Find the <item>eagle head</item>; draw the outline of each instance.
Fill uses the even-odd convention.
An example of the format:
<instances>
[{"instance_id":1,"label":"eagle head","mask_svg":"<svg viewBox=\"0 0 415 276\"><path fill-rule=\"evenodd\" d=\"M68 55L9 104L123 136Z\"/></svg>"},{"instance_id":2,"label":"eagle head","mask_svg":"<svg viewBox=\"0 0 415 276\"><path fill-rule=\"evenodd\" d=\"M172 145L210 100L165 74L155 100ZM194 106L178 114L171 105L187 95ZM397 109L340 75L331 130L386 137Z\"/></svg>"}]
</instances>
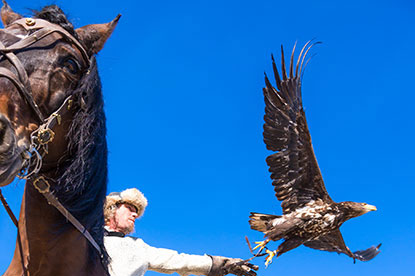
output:
<instances>
[{"instance_id":1,"label":"eagle head","mask_svg":"<svg viewBox=\"0 0 415 276\"><path fill-rule=\"evenodd\" d=\"M367 213L371 211L376 211L377 209L374 205L370 205L366 203L360 203L356 202L346 201L347 202L342 202L340 203L341 207L345 213L345 215L349 218L357 217Z\"/></svg>"}]
</instances>

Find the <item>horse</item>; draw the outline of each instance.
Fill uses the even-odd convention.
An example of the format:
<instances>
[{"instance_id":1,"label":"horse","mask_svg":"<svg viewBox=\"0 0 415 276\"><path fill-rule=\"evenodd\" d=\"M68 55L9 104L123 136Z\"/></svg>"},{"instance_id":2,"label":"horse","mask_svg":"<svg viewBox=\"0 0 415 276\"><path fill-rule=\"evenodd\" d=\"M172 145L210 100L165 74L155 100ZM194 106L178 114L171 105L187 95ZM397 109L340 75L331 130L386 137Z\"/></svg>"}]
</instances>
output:
<instances>
[{"instance_id":1,"label":"horse","mask_svg":"<svg viewBox=\"0 0 415 276\"><path fill-rule=\"evenodd\" d=\"M0 15L5 29L0 30L0 186L8 185L17 175L26 179L18 223L18 234L14 256L4 275L78 275L108 275L108 259L103 244L103 204L105 199L107 183L107 151L105 118L101 88L95 56L102 49L118 22L120 15L109 23L88 25L75 29L61 9L57 5L46 6L35 12L32 18L25 18L12 10L4 0Z\"/></svg>"}]
</instances>

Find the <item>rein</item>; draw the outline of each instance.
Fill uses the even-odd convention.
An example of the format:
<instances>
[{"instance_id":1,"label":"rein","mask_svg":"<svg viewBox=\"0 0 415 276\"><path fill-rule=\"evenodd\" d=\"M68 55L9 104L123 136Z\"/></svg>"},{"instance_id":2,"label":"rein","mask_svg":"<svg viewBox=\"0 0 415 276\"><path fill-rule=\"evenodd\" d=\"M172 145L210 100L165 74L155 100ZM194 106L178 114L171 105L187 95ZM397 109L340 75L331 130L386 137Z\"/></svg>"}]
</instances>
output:
<instances>
[{"instance_id":1,"label":"rein","mask_svg":"<svg viewBox=\"0 0 415 276\"><path fill-rule=\"evenodd\" d=\"M27 73L21 62L13 52L28 47L43 38L53 33L58 33L65 39L74 44L81 53L88 67L91 63L86 50L71 34L61 27L41 19L24 18L14 22L13 25L18 25L24 28L30 35L7 47L0 41L0 55L4 55L16 69L17 75L12 71L6 68L0 67L0 77L6 77L12 82L19 92L21 96L27 103L40 123L38 129L32 132L30 136L31 143L29 149L22 153L24 160L21 171L17 176L22 179L31 180L33 185L46 199L49 204L54 206L66 219L70 221L73 225L92 245L97 251L102 261L103 256L101 248L89 232L59 201L50 190L50 185L44 176L38 174L42 166L42 159L44 155L48 153L48 144L52 142L55 134L52 129L57 125L61 124L62 117L70 111L73 102L72 95L68 96L57 110L47 117L43 114L33 98L31 87ZM17 221L0 191L0 199L5 207L7 212L18 228ZM22 259L22 263L25 274L28 273ZM20 243L19 233L18 238Z\"/></svg>"}]
</instances>

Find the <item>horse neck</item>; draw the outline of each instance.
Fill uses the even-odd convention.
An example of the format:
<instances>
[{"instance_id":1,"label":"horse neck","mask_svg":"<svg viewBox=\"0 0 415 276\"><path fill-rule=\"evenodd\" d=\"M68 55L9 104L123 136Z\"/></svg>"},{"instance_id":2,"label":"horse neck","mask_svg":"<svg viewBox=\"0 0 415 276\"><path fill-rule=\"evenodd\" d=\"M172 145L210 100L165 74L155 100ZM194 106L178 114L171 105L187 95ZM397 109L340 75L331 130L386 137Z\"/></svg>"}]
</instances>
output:
<instances>
[{"instance_id":1,"label":"horse neck","mask_svg":"<svg viewBox=\"0 0 415 276\"><path fill-rule=\"evenodd\" d=\"M4 276L12 276L24 275L23 272L21 256L23 256L23 260L29 275L107 275L99 260L92 261L88 254L89 250L88 242L77 229L72 226L68 227L66 218L56 210L53 206L48 204L46 200L34 187L30 181L28 181L25 188L19 219L19 231L22 248L22 252L17 240L16 247L13 259L9 267Z\"/></svg>"}]
</instances>

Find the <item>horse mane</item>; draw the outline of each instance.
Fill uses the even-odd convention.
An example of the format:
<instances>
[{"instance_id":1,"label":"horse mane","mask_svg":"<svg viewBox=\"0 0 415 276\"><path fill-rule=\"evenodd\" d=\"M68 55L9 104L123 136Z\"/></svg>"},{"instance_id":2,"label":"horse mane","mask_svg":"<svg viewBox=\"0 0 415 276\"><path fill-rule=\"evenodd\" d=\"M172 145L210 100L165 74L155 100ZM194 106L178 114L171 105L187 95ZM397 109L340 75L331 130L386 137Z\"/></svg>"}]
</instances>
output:
<instances>
[{"instance_id":1,"label":"horse mane","mask_svg":"<svg viewBox=\"0 0 415 276\"><path fill-rule=\"evenodd\" d=\"M90 60L90 66L78 84L77 88L73 91L74 115L66 137L68 144L67 152L60 163L57 170L58 179L53 179L57 182L53 187L53 192L67 209L85 226L104 251L104 264L108 264L108 258L103 246L104 222L103 207L107 190L107 157L106 124L102 91L95 58L93 55ZM61 9L55 5L46 6L39 12L35 12L35 17L47 20L61 26L76 37L73 25L69 22ZM63 231L72 226L64 220L58 231ZM96 256L96 251L90 244L90 257Z\"/></svg>"},{"instance_id":2,"label":"horse mane","mask_svg":"<svg viewBox=\"0 0 415 276\"><path fill-rule=\"evenodd\" d=\"M73 36L78 39L78 37L74 29L74 27L72 23L67 19L67 17L63 11L56 5L47 5L49 6L44 6L41 11L33 10L32 11L34 14L35 19L36 18L43 19L60 26L70 33Z\"/></svg>"}]
</instances>

